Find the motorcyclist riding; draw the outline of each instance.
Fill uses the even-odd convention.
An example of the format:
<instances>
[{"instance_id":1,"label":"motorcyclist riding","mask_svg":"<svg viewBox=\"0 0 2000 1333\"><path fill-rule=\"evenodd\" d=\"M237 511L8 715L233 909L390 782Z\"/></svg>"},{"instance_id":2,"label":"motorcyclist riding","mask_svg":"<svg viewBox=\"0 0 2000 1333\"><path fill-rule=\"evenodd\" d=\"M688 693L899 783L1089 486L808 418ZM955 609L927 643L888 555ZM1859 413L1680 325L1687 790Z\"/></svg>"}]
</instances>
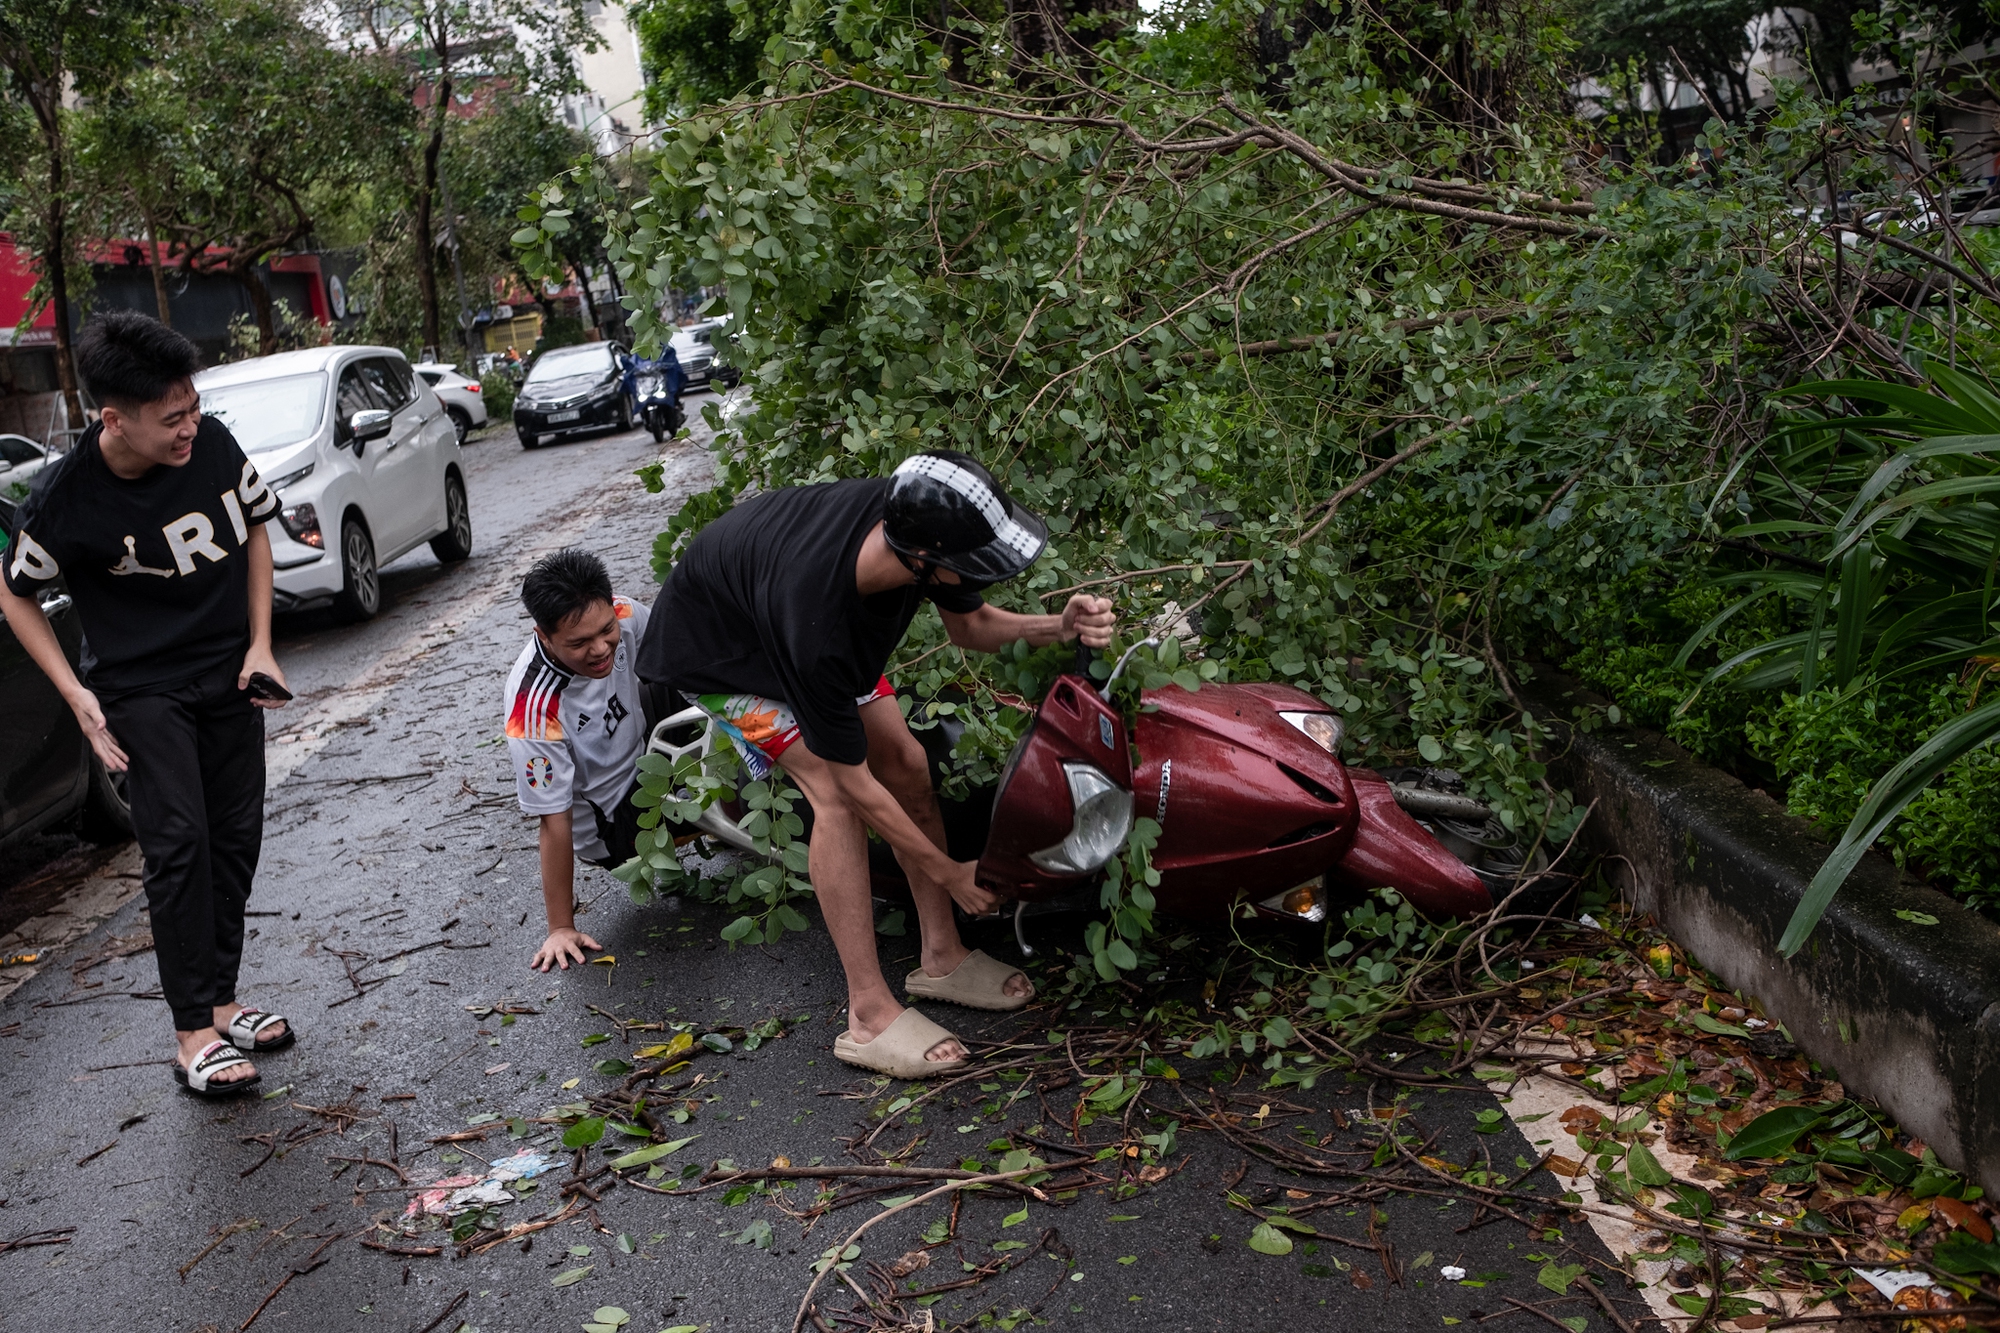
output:
<instances>
[{"instance_id":1,"label":"motorcyclist riding","mask_svg":"<svg viewBox=\"0 0 2000 1333\"><path fill-rule=\"evenodd\" d=\"M685 419L681 404L684 376L678 357L670 344L663 344L660 356L650 359L632 355L626 358L624 370L624 390L634 403L635 410L658 442L667 434L678 429Z\"/></svg>"}]
</instances>

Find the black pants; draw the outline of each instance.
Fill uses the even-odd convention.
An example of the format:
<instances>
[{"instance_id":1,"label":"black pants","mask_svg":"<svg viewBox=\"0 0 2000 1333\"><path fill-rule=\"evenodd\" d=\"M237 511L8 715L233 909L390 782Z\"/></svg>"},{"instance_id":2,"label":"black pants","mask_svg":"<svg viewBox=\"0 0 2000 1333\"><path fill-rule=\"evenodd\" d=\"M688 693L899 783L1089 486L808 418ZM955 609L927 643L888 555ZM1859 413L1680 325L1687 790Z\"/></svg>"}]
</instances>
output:
<instances>
[{"instance_id":1,"label":"black pants","mask_svg":"<svg viewBox=\"0 0 2000 1333\"><path fill-rule=\"evenodd\" d=\"M244 915L261 847L265 778L263 718L236 684L238 665L232 661L183 686L106 701L103 706L110 732L131 760L126 784L142 859L161 986L179 1031L197 1030L213 1024L212 1007L234 1001L244 936Z\"/></svg>"}]
</instances>

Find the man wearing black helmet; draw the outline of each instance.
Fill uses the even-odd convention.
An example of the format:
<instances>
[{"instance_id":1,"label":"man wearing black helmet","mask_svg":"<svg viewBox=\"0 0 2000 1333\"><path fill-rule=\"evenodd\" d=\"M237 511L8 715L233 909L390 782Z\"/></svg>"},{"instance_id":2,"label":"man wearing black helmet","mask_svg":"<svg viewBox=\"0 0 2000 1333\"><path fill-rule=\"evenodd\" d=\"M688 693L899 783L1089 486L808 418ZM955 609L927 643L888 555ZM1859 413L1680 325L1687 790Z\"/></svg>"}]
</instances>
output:
<instances>
[{"instance_id":1,"label":"man wearing black helmet","mask_svg":"<svg viewBox=\"0 0 2000 1333\"><path fill-rule=\"evenodd\" d=\"M938 450L906 459L890 477L779 489L747 498L696 535L663 587L640 648L638 674L683 693L717 720L755 777L779 766L803 790L815 813L809 872L848 980L849 1029L834 1042L838 1059L899 1078L928 1077L962 1068L968 1052L950 1033L897 1001L881 971L875 945L866 840L871 829L891 845L912 886L922 935L921 965L905 981L906 993L992 1010L1018 1009L1034 995L1026 975L962 944L951 912L954 901L973 913L992 909L997 899L974 883L974 864L950 860L923 750L911 735L883 671L924 600L935 603L953 644L990 653L1021 638L1036 646L1078 638L1094 648L1108 645L1116 616L1108 599L1074 595L1059 615L1022 615L987 605L980 591L1027 570L1047 543L1042 519L1012 501L983 467L966 455Z\"/></svg>"}]
</instances>

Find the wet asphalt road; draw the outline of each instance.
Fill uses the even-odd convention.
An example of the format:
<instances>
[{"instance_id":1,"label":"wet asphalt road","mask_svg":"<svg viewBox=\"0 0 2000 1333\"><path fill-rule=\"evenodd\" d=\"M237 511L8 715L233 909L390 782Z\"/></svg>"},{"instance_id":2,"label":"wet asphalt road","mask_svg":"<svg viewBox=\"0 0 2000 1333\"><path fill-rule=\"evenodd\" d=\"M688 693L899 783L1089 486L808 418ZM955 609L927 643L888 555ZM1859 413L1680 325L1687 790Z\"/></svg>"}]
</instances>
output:
<instances>
[{"instance_id":1,"label":"wet asphalt road","mask_svg":"<svg viewBox=\"0 0 2000 1333\"><path fill-rule=\"evenodd\" d=\"M772 1204L611 1189L593 1211L475 1258L402 1258L361 1246L372 1218L399 1213L406 1195L385 1168L329 1159L383 1155L393 1120L403 1167L418 1181L466 1170L522 1147L506 1134L435 1149L427 1141L492 1117L530 1117L615 1080L592 1066L662 1036L621 1037L612 1018L738 1027L781 1016L791 1030L755 1051L699 1055L692 1070L709 1076L681 1134L702 1136L668 1162L851 1162L844 1145L895 1090L831 1059L842 994L831 946L820 930L733 953L715 935L729 915L717 907L634 906L602 871L580 871L581 924L619 960L548 979L525 966L542 933L532 825L516 813L500 732L503 677L529 631L514 595L528 562L560 544L583 543L604 555L621 590L650 601L649 545L683 495L711 475L707 456L686 443L666 449L668 494L648 497L631 472L662 453L644 433L586 439L526 454L503 428L467 446L477 555L449 570L421 550L385 574L386 612L362 627L308 614L280 624L279 654L300 701L272 718L266 837L241 997L294 1019L300 1044L262 1060L264 1097L217 1105L178 1092L164 1064L171 1036L148 952L72 969L147 930L139 899L0 1004L0 1241L46 1228L75 1227L70 1244L0 1253L0 1328L128 1327L239 1330L288 1272L291 1278L249 1325L260 1330L426 1330L463 1291L440 1330L578 1330L603 1305L629 1312L629 1329L789 1330L813 1257L866 1218L867 1203L820 1218L809 1233ZM946 1282L1005 1242L1057 1229L1071 1260L1040 1253L1006 1276L948 1295L932 1308L942 1326L1031 1307L1055 1327L1164 1330L1428 1329L1532 1298L1545 1256L1606 1257L1585 1229L1532 1234L1514 1221L1477 1226L1465 1200L1389 1198L1375 1227L1408 1270L1393 1284L1369 1254L1325 1242L1275 1258L1247 1248L1254 1219L1229 1205L1226 1189L1262 1202L1296 1184L1212 1133L1183 1132L1169 1178L1120 1199L1093 1189L1060 1206L1031 1205L1028 1226L1003 1224L1020 1202L998 1193L966 1197L958 1236L916 1280ZM938 1167L980 1157L1010 1129L1067 1141L1075 1086L992 1112L1003 1083L966 1085L876 1146L930 1136L916 1162ZM1476 1088L1424 1092L1416 1114L1434 1154L1463 1163L1486 1151L1502 1169L1537 1152L1512 1125L1475 1135L1473 1116L1493 1100ZM1336 1082L1275 1097L1224 1065L1219 1088L1340 1149L1334 1111L1360 1106L1366 1090ZM999 1017L933 1005L931 1014L972 1039L1121 1021L1115 1010ZM870 1234L866 1255L887 1261L913 1248L946 1206L900 1213ZM348 1130L285 1146L283 1136L333 1123L298 1107L347 1103L363 1113ZM548 1184L498 1211L509 1224L554 1210ZM1321 1228L1365 1239L1366 1208L1318 1213ZM1210 1067L1180 1061L1184 1078L1158 1096L1207 1095ZM889 974L914 966L915 938L882 941ZM1612 1326L1582 1299L1558 1309L1598 1333ZM536 1011L509 1024L471 1011L506 1000ZM1489 1286L1442 1284L1436 1266L1456 1261ZM335 950L347 952L370 988L357 998ZM771 1225L769 1248L738 1239L756 1220ZM1011 959L1004 936L977 942Z\"/></svg>"}]
</instances>

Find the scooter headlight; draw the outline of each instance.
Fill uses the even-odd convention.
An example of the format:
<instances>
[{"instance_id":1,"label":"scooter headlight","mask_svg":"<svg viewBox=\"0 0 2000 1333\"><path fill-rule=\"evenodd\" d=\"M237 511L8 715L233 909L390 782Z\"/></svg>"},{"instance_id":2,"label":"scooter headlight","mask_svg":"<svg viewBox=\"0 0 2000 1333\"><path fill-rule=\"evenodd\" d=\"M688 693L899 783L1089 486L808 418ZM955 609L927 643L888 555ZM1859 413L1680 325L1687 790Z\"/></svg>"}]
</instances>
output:
<instances>
[{"instance_id":1,"label":"scooter headlight","mask_svg":"<svg viewBox=\"0 0 2000 1333\"><path fill-rule=\"evenodd\" d=\"M1059 874L1087 874L1100 868L1121 850L1133 824L1133 796L1092 765L1071 760L1063 765L1072 800L1074 824L1070 833L1060 844L1032 854L1029 859L1040 868Z\"/></svg>"},{"instance_id":2,"label":"scooter headlight","mask_svg":"<svg viewBox=\"0 0 2000 1333\"><path fill-rule=\"evenodd\" d=\"M1343 723L1338 715L1326 713L1289 711L1278 714L1282 719L1299 730L1329 753L1337 755L1343 734Z\"/></svg>"}]
</instances>

